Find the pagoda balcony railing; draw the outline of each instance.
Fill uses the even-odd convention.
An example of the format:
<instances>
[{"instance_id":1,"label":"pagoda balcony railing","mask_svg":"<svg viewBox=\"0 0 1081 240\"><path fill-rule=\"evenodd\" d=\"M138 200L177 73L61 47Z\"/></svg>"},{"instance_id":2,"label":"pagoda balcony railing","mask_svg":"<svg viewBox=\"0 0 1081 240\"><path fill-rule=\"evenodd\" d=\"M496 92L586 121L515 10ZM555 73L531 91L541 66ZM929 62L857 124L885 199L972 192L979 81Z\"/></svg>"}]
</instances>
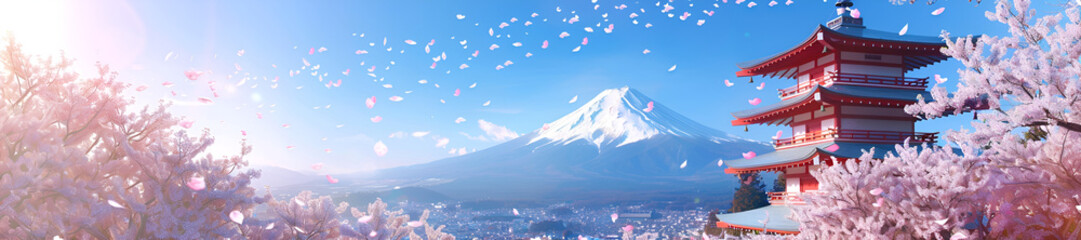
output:
<instances>
[{"instance_id":1,"label":"pagoda balcony railing","mask_svg":"<svg viewBox=\"0 0 1081 240\"><path fill-rule=\"evenodd\" d=\"M769 202L774 205L788 205L805 204L803 197L805 195L810 194L810 192L768 192Z\"/></svg>"},{"instance_id":2,"label":"pagoda balcony railing","mask_svg":"<svg viewBox=\"0 0 1081 240\"><path fill-rule=\"evenodd\" d=\"M817 85L830 85L836 83L857 85L880 86L909 88L916 89L925 89L928 83L928 78L917 78L899 77L878 75L858 74L830 72L828 75L804 82L797 83L797 85L783 89L778 89L780 97L783 98L800 94L812 89Z\"/></svg>"},{"instance_id":3,"label":"pagoda balcony railing","mask_svg":"<svg viewBox=\"0 0 1081 240\"><path fill-rule=\"evenodd\" d=\"M907 138L911 138L909 142L916 143L934 143L937 138L937 133L904 132L890 131L849 130L838 129L828 129L824 130L802 134L789 138L776 139L774 142L775 147L779 148L830 139L852 140L874 142L902 142Z\"/></svg>"}]
</instances>

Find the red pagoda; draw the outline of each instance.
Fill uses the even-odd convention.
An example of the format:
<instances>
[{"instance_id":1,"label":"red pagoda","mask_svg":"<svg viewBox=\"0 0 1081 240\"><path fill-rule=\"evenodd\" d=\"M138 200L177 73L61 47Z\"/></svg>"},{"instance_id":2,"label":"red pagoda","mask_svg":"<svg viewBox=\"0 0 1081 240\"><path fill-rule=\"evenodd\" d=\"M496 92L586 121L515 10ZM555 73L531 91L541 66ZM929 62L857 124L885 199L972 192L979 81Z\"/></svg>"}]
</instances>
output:
<instances>
[{"instance_id":1,"label":"red pagoda","mask_svg":"<svg viewBox=\"0 0 1081 240\"><path fill-rule=\"evenodd\" d=\"M874 157L880 159L897 144L903 143L907 137L911 143L934 143L937 133L914 132L914 124L918 119L904 112L903 107L930 95L926 90L928 79L907 77L906 72L948 59L940 50L946 46L940 37L904 35L864 28L863 19L852 17L850 10L852 3L848 0L840 0L836 4L840 16L828 22L826 26L819 25L807 39L789 50L759 60L738 64L740 77L764 77L796 79L796 85L779 90L780 103L732 113L736 119L731 122L734 126L759 124L791 126L792 137L776 139L773 143L776 151L747 159L725 161L726 173L741 174L761 171L784 172L786 192L769 192L770 206L741 212L717 215L717 227L761 231L778 234L798 234L800 225L787 217L793 208L803 204L801 195L816 192L819 183L809 172L821 166L854 159L862 156L862 150L876 148Z\"/></svg>"}]
</instances>

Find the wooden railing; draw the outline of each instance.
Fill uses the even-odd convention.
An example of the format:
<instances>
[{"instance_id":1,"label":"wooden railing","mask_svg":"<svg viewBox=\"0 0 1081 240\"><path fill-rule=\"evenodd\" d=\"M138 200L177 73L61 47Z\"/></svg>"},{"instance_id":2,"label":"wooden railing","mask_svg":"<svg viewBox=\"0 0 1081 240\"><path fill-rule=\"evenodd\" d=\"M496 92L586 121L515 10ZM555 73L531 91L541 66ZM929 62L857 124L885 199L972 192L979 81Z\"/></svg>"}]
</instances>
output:
<instances>
[{"instance_id":1,"label":"wooden railing","mask_svg":"<svg viewBox=\"0 0 1081 240\"><path fill-rule=\"evenodd\" d=\"M817 85L828 85L836 83L860 85L887 86L924 89L928 83L928 78L912 78L875 75L844 73L831 72L824 76L804 82L800 82L795 86L790 87L783 89L778 89L780 97L784 98L805 92Z\"/></svg>"},{"instance_id":2,"label":"wooden railing","mask_svg":"<svg viewBox=\"0 0 1081 240\"><path fill-rule=\"evenodd\" d=\"M886 131L852 130L828 129L825 130L807 133L790 138L774 139L774 145L778 148L786 146L797 145L803 143L815 142L820 140L831 139L856 140L861 140L877 142L894 142L898 143L902 142L907 138L911 138L910 143L934 143L937 138L937 133L904 132Z\"/></svg>"},{"instance_id":3,"label":"wooden railing","mask_svg":"<svg viewBox=\"0 0 1081 240\"><path fill-rule=\"evenodd\" d=\"M769 200L770 204L779 205L805 204L805 202L802 197L805 193L797 192L768 192Z\"/></svg>"}]
</instances>

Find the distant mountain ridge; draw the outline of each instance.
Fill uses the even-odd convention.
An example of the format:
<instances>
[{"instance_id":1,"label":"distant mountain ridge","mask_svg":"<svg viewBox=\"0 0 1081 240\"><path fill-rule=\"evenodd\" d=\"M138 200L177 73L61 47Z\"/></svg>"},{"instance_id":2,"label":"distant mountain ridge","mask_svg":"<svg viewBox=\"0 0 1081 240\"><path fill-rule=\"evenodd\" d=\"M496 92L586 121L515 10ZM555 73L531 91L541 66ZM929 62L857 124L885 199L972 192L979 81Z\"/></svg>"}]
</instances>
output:
<instances>
[{"instance_id":1,"label":"distant mountain ridge","mask_svg":"<svg viewBox=\"0 0 1081 240\"><path fill-rule=\"evenodd\" d=\"M557 199L588 198L595 194L610 197L623 195L632 196L645 192L730 192L736 178L723 174L723 168L716 166L717 160L739 158L741 153L748 151L767 152L773 149L766 144L741 138L704 126L677 113L630 87L605 90L576 110L542 128L501 144L476 152L417 165L381 170L376 174L365 177L358 176L358 180L390 185L413 185L422 180L428 183L425 187L458 199L511 198L546 198Z\"/></svg>"}]
</instances>

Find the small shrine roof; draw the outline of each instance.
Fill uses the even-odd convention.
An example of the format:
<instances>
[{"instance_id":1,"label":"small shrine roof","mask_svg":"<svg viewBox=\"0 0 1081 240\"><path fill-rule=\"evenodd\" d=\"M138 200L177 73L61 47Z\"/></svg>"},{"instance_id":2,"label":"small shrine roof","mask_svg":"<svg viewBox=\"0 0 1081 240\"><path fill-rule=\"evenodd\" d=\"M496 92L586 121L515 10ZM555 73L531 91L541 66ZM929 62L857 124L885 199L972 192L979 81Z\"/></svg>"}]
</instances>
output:
<instances>
[{"instance_id":1,"label":"small shrine roof","mask_svg":"<svg viewBox=\"0 0 1081 240\"><path fill-rule=\"evenodd\" d=\"M794 234L799 232L799 223L793 220L788 218L792 211L791 206L783 205L772 205L742 212L723 214L717 214L716 216L719 220L718 227L751 229L788 234ZM765 224L759 222L764 220ZM768 222L766 217L768 212Z\"/></svg>"}]
</instances>

